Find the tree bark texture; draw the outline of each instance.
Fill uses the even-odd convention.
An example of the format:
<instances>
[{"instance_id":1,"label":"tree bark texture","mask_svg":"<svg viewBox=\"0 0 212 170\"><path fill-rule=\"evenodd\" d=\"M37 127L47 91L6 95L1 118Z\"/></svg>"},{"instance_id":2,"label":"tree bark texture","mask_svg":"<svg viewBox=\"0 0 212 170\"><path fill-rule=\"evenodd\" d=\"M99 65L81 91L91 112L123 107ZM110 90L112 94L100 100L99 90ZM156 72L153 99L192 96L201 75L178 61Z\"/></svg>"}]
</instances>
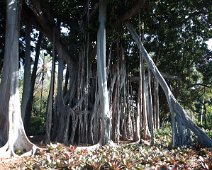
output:
<instances>
[{"instance_id":1,"label":"tree bark texture","mask_svg":"<svg viewBox=\"0 0 212 170\"><path fill-rule=\"evenodd\" d=\"M48 98L47 108L46 119L46 142L49 143L50 143L51 139L50 136L51 138L51 129L52 123L53 107L54 90L55 74L55 59L56 55L55 42L55 35L53 35L53 48L52 52L53 50L52 62L52 66L51 75L50 86ZM53 34L55 34L54 31Z\"/></svg>"},{"instance_id":2,"label":"tree bark texture","mask_svg":"<svg viewBox=\"0 0 212 170\"><path fill-rule=\"evenodd\" d=\"M160 127L160 118L159 103L159 89L157 80L154 78L153 81L154 79L153 83L154 81L154 96L153 94L154 102L153 101L154 108L154 117L155 129L159 129Z\"/></svg>"},{"instance_id":3,"label":"tree bark texture","mask_svg":"<svg viewBox=\"0 0 212 170\"><path fill-rule=\"evenodd\" d=\"M22 119L24 122L26 113L26 109L30 94L30 88L31 72L31 44L30 46L31 40L31 35L30 37L31 31L31 26L29 20L26 25L26 43L25 54L24 71L24 78L23 91L22 98L21 109Z\"/></svg>"},{"instance_id":4,"label":"tree bark texture","mask_svg":"<svg viewBox=\"0 0 212 170\"><path fill-rule=\"evenodd\" d=\"M99 7L99 27L97 35L97 63L98 81L98 85L100 98L101 114L101 138L100 143L103 145L107 144L110 140L111 122L110 118L109 105L109 101L107 85L106 65L106 26L105 28L106 20L106 0L105 2L104 0L100 2Z\"/></svg>"},{"instance_id":5,"label":"tree bark texture","mask_svg":"<svg viewBox=\"0 0 212 170\"><path fill-rule=\"evenodd\" d=\"M147 97L146 97L148 101L148 124L150 129L151 139L151 143L153 146L154 142L154 125L153 112L153 108L152 95L152 91L151 80L152 78L150 70L148 70L148 79L147 92L148 90L147 95Z\"/></svg>"},{"instance_id":6,"label":"tree bark texture","mask_svg":"<svg viewBox=\"0 0 212 170\"><path fill-rule=\"evenodd\" d=\"M39 33L39 35L37 43L35 49L35 57L34 64L31 76L30 84L29 101L28 99L25 115L25 119L23 120L24 122L24 126L27 133L28 135L28 133L27 129L28 130L30 125L30 121L32 109L33 99L34 90L35 86L36 76L38 66L38 62L40 53L40 50L42 38L43 37L42 33Z\"/></svg>"},{"instance_id":7,"label":"tree bark texture","mask_svg":"<svg viewBox=\"0 0 212 170\"><path fill-rule=\"evenodd\" d=\"M6 31L5 54L5 58L3 68L3 73L2 81L0 87L0 115L1 119L0 124L0 146L5 146L0 149L0 156L7 157L14 156L16 150L24 151L28 151L32 149L33 145L34 144L30 143L25 133L23 124L21 116L21 112L19 95L18 84L18 73L19 69L18 65L19 61L19 36L20 20L21 1L15 0L7 0L7 18L6 25L7 31Z\"/></svg>"}]
</instances>

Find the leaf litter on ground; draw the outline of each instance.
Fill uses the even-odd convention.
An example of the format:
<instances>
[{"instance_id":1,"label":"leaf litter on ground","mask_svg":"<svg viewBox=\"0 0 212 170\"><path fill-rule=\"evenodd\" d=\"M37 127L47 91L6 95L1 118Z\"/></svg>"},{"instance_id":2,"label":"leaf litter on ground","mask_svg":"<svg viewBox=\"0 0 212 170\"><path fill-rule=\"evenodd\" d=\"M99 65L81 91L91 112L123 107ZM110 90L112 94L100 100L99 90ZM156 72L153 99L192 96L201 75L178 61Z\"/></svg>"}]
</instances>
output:
<instances>
[{"instance_id":1,"label":"leaf litter on ground","mask_svg":"<svg viewBox=\"0 0 212 170\"><path fill-rule=\"evenodd\" d=\"M124 169L128 170L145 169L157 169L161 170L166 169L204 169L208 170L212 169L212 148L201 148L183 147L172 149L166 147L150 146L139 144L126 144L114 146L107 145L94 150L84 149L80 149L75 146L66 146L58 143L48 145L44 148L39 149L34 156L22 158L21 168L26 169L40 169L38 170L46 169L55 169L88 170L99 170L104 169L119 170ZM18 167L15 168L10 166L15 169ZM1 162L0 165L1 168Z\"/></svg>"}]
</instances>

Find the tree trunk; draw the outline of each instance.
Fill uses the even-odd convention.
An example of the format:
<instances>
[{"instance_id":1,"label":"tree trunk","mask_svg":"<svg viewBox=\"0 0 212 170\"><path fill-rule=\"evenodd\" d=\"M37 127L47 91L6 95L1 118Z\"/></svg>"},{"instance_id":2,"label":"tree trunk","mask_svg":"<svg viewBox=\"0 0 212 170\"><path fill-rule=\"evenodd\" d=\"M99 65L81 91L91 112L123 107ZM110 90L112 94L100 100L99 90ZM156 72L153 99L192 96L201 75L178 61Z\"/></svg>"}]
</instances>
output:
<instances>
[{"instance_id":1,"label":"tree trunk","mask_svg":"<svg viewBox=\"0 0 212 170\"><path fill-rule=\"evenodd\" d=\"M101 135L100 144L104 145L108 143L110 140L110 136L111 124L109 108L109 102L107 84L106 65L106 30L105 26L106 20L106 1L104 0L102 0L99 5L99 29L97 35L97 65L98 79L98 83L100 99L101 113L102 111L101 118Z\"/></svg>"},{"instance_id":2,"label":"tree trunk","mask_svg":"<svg viewBox=\"0 0 212 170\"><path fill-rule=\"evenodd\" d=\"M30 94L26 109L24 123L26 132L28 132L28 128L30 124L31 113L32 109L33 99L34 88L35 86L36 76L38 64L39 57L40 53L40 49L42 38L43 37L42 33L39 33L39 35L35 50L35 56L34 65L31 76L30 92L29 92Z\"/></svg>"},{"instance_id":3,"label":"tree trunk","mask_svg":"<svg viewBox=\"0 0 212 170\"><path fill-rule=\"evenodd\" d=\"M146 62L149 68L152 72L157 80L161 86L166 96L168 102L169 108L172 114L173 119L175 119L176 123L179 123L178 126L183 125L193 131L196 136L197 136L200 143L202 145L206 147L212 147L212 140L190 119L186 112L182 107L177 101L173 95L165 80L164 79L158 69L155 65L153 61L145 49L141 41L140 40L138 35L134 29L131 24L127 23L126 25L135 42L136 42L142 55ZM183 141L180 143L179 144L176 137L174 134L172 141L172 145L175 146L180 145L184 145ZM186 132L180 135L184 135L188 132L184 131L187 129L183 129L183 131ZM180 136L184 138L186 136Z\"/></svg>"},{"instance_id":4,"label":"tree trunk","mask_svg":"<svg viewBox=\"0 0 212 170\"><path fill-rule=\"evenodd\" d=\"M55 35L53 35L53 49L52 64L51 77L49 93L48 98L47 110L46 123L46 142L49 143L50 143L51 131L52 123L53 107L54 90L55 71L55 57L56 53L55 44ZM53 34L55 34L54 32Z\"/></svg>"},{"instance_id":5,"label":"tree trunk","mask_svg":"<svg viewBox=\"0 0 212 170\"><path fill-rule=\"evenodd\" d=\"M143 85L141 85L142 89L141 95L142 95L141 97L142 101L141 105L142 105L141 109L142 113L142 124L143 134L140 135L145 139L145 140L150 138L150 133L148 123L148 117L147 112L148 114L147 106L148 108L147 101L147 97L146 97L148 92L147 87L147 83L145 77L145 73L144 62L142 58L141 60L141 75L139 76L142 76L141 82L139 82ZM141 57L142 57L141 53L140 56ZM141 132L142 134L142 131Z\"/></svg>"},{"instance_id":6,"label":"tree trunk","mask_svg":"<svg viewBox=\"0 0 212 170\"><path fill-rule=\"evenodd\" d=\"M26 46L25 55L24 72L24 78L23 91L22 98L21 109L22 119L24 122L25 118L26 112L27 109L26 109L30 94L30 88L31 72L31 44L30 46L31 40L31 35L30 37L31 31L31 26L28 19L26 26ZM25 125L25 122L24 123Z\"/></svg>"},{"instance_id":7,"label":"tree trunk","mask_svg":"<svg viewBox=\"0 0 212 170\"><path fill-rule=\"evenodd\" d=\"M62 60L59 60L58 69L58 82L56 102L56 116L55 125L58 127L54 130L57 130L56 135L56 140L59 142L64 142L64 136L65 132L66 122L68 119L66 117L67 112L65 112L65 107L63 99L62 87L63 77L63 70L64 64Z\"/></svg>"},{"instance_id":8,"label":"tree trunk","mask_svg":"<svg viewBox=\"0 0 212 170\"><path fill-rule=\"evenodd\" d=\"M26 151L30 151L34 146L28 139L25 133L23 124L21 116L21 112L19 95L18 84L18 72L19 66L18 68L19 58L19 43L20 13L21 1L15 0L7 0L7 20L6 25L7 29L6 33L5 52L5 58L3 67L2 80L0 87L0 115L1 119L0 120L0 146L5 146L0 149L0 157L8 157L16 155L15 152L18 150L22 152Z\"/></svg>"},{"instance_id":9,"label":"tree trunk","mask_svg":"<svg viewBox=\"0 0 212 170\"><path fill-rule=\"evenodd\" d=\"M155 144L154 143L154 128L153 109L152 95L151 84L151 73L149 69L148 71L148 83L147 88L148 94L147 92L148 96L147 94L148 106L148 124L150 129L151 139L151 145Z\"/></svg>"},{"instance_id":10,"label":"tree trunk","mask_svg":"<svg viewBox=\"0 0 212 170\"><path fill-rule=\"evenodd\" d=\"M154 77L154 109L155 121L154 119L155 125L155 129L159 129L160 127L160 118L159 103L159 94L158 83L156 79Z\"/></svg>"},{"instance_id":11,"label":"tree trunk","mask_svg":"<svg viewBox=\"0 0 212 170\"><path fill-rule=\"evenodd\" d=\"M140 120L138 122L139 125L138 130L139 128L138 133L139 133L138 136L139 143L140 141L142 136L140 135L142 135L141 133L142 129L141 131L142 127L142 118L143 120L142 113L142 105L143 107L142 101L143 103L142 94L142 66L143 68L142 62L143 64L142 60L143 60L139 52L139 84L138 91L137 106L138 117Z\"/></svg>"}]
</instances>

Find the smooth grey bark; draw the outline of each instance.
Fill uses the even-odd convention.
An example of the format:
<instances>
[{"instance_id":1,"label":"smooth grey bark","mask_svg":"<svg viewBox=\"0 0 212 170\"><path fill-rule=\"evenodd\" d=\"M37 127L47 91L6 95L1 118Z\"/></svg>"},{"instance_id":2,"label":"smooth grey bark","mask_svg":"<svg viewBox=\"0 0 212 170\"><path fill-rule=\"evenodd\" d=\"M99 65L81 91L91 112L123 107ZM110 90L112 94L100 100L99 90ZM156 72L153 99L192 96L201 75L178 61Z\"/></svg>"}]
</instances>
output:
<instances>
[{"instance_id":1,"label":"smooth grey bark","mask_svg":"<svg viewBox=\"0 0 212 170\"><path fill-rule=\"evenodd\" d=\"M160 127L160 117L159 102L159 89L157 80L154 78L154 109L155 121L154 119L155 125L155 129L159 129Z\"/></svg>"},{"instance_id":2,"label":"smooth grey bark","mask_svg":"<svg viewBox=\"0 0 212 170\"><path fill-rule=\"evenodd\" d=\"M140 51L139 52L139 96L138 101L140 102L138 106L139 106L140 116L140 128L141 126L140 135L140 143L142 142L142 138L145 139L149 139L150 135L149 126L148 127L147 109L147 98L146 96L148 92L146 86L147 83L145 79L145 67L144 60ZM139 37L142 42L144 41L144 23L145 22L141 21L140 14L139 15Z\"/></svg>"},{"instance_id":3,"label":"smooth grey bark","mask_svg":"<svg viewBox=\"0 0 212 170\"><path fill-rule=\"evenodd\" d=\"M38 62L40 53L41 42L43 37L42 33L39 33L39 35L35 50L35 57L34 64L31 76L30 90L29 94L30 93L29 99L27 103L26 111L25 115L24 124L26 132L27 134L28 132L28 128L30 124L31 112L32 110L33 96L35 84L36 76L38 66Z\"/></svg>"},{"instance_id":4,"label":"smooth grey bark","mask_svg":"<svg viewBox=\"0 0 212 170\"><path fill-rule=\"evenodd\" d=\"M72 108L64 103L63 95L62 91L63 71L64 64L62 60L59 60L58 71L58 81L57 88L56 105L56 109L53 116L53 125L52 129L53 133L52 134L53 138L56 138L56 141L61 142L67 144L69 141L72 145L73 144L73 140L76 132L76 127L78 119L78 115L75 114ZM73 119L72 120L72 124L71 131L72 129L71 136L69 139L69 133L68 135L70 123L70 119Z\"/></svg>"},{"instance_id":5,"label":"smooth grey bark","mask_svg":"<svg viewBox=\"0 0 212 170\"><path fill-rule=\"evenodd\" d=\"M25 55L24 72L24 76L23 91L22 95L21 112L23 122L25 119L26 111L28 109L26 109L30 94L31 80L31 50L30 46L31 48L30 42L31 44L31 35L30 37L31 31L31 25L29 21L29 19L26 24L26 46Z\"/></svg>"},{"instance_id":6,"label":"smooth grey bark","mask_svg":"<svg viewBox=\"0 0 212 170\"><path fill-rule=\"evenodd\" d=\"M149 68L152 72L160 85L162 88L166 96L170 111L172 114L172 119L179 123L178 128L181 124L182 125L194 132L194 133L198 138L200 144L206 147L212 147L212 139L205 133L192 121L183 108L177 101L173 95L171 91L166 82L160 73L158 69L149 55L143 45L139 38L139 37L132 25L128 23L126 23L126 25L133 39L136 43L139 49L142 54L142 56L145 60ZM172 144L173 146L182 145L184 145L184 143L178 141L176 134L173 135ZM172 129L173 131L171 132L176 132L176 130Z\"/></svg>"},{"instance_id":7,"label":"smooth grey bark","mask_svg":"<svg viewBox=\"0 0 212 170\"><path fill-rule=\"evenodd\" d=\"M142 102L143 100L142 105L142 115L143 119L142 126L144 131L143 134L143 138L145 139L149 139L150 137L150 131L148 123L148 100L149 102L148 93L148 83L146 78L145 77L145 70L144 72L143 70L142 75L143 73L142 78L143 76L142 81L143 86L142 93L142 98L143 98Z\"/></svg>"},{"instance_id":8,"label":"smooth grey bark","mask_svg":"<svg viewBox=\"0 0 212 170\"><path fill-rule=\"evenodd\" d=\"M121 119L124 119L124 115L125 111L124 108L125 103L123 99L124 86L125 82L126 73L125 66L126 65L125 60L123 49L120 45L121 44L117 42L116 47L116 52L117 60L116 65L115 63L110 71L110 76L107 76L111 78L110 82L110 99L111 97L110 103L112 115L112 129L111 136L113 141L117 143L119 143L120 138L121 134L120 135L121 129L120 130L121 124ZM108 67L110 64L111 63L108 63ZM111 64L114 62L113 60Z\"/></svg>"},{"instance_id":9,"label":"smooth grey bark","mask_svg":"<svg viewBox=\"0 0 212 170\"><path fill-rule=\"evenodd\" d=\"M85 58L86 62L86 78L85 89L87 93L88 95L89 93L89 52L90 40L90 36L88 31L86 38L86 60ZM90 0L88 0L87 3L87 25L89 28L90 20L89 21L90 14ZM85 101L85 110L88 110L88 96L87 94ZM89 133L86 133L86 142L88 139L87 134ZM89 130L87 129L86 129L87 131Z\"/></svg>"},{"instance_id":10,"label":"smooth grey bark","mask_svg":"<svg viewBox=\"0 0 212 170\"><path fill-rule=\"evenodd\" d=\"M50 143L51 139L50 140L51 134L52 121L53 109L53 104L54 92L54 88L55 72L55 60L56 54L55 39L55 35L53 35L53 47L52 52L53 50L52 62L52 66L51 75L50 86L48 98L47 110L46 119L46 142L49 143ZM54 32L53 34L55 34Z\"/></svg>"},{"instance_id":11,"label":"smooth grey bark","mask_svg":"<svg viewBox=\"0 0 212 170\"><path fill-rule=\"evenodd\" d=\"M0 118L1 116L0 123L0 146L4 146L0 150L0 157L7 157L16 156L15 151L18 150L22 151L22 152L31 150L33 148L33 144L29 141L25 133L23 124L21 116L21 112L19 94L18 86L19 56L19 43L20 13L21 1L15 0L7 0L7 16L6 27L5 50L5 54L3 67L2 80L0 87Z\"/></svg>"},{"instance_id":12,"label":"smooth grey bark","mask_svg":"<svg viewBox=\"0 0 212 170\"><path fill-rule=\"evenodd\" d=\"M94 144L98 142L99 141L100 127L100 120L99 122L100 116L99 114L100 110L99 104L100 102L100 97L97 90L96 89L95 95L95 99L93 111L91 117L91 122L90 120L91 127L90 125L91 138L92 144Z\"/></svg>"},{"instance_id":13,"label":"smooth grey bark","mask_svg":"<svg viewBox=\"0 0 212 170\"><path fill-rule=\"evenodd\" d=\"M121 59L120 64L120 83L119 87L120 85L119 94L120 92L119 97L119 106L117 127L118 128L117 132L118 130L118 142L119 142L121 135L121 119L122 121L125 117L121 115L126 113L126 104L127 106L126 101L127 103L125 94L126 92L126 79L127 75L126 70L126 59L122 45L120 45L120 55L122 56L118 57Z\"/></svg>"},{"instance_id":14,"label":"smooth grey bark","mask_svg":"<svg viewBox=\"0 0 212 170\"><path fill-rule=\"evenodd\" d=\"M148 83L147 87L148 91L148 97L147 95L148 99L148 122L150 130L151 138L151 145L155 144L154 143L154 126L153 111L153 107L152 96L151 81L152 77L151 79L151 73L149 69L148 71Z\"/></svg>"},{"instance_id":15,"label":"smooth grey bark","mask_svg":"<svg viewBox=\"0 0 212 170\"><path fill-rule=\"evenodd\" d=\"M57 117L55 121L56 121L55 124L56 125L58 126L56 130L57 130L57 135L56 140L60 142L63 142L64 135L65 123L65 114L67 113L62 112L62 109L64 105L63 100L62 88L63 74L63 68L64 64L62 60L59 60L58 67L58 79L57 88L56 105L56 113Z\"/></svg>"},{"instance_id":16,"label":"smooth grey bark","mask_svg":"<svg viewBox=\"0 0 212 170\"><path fill-rule=\"evenodd\" d=\"M142 114L143 108L143 94L142 96L143 92L142 73L143 61L141 60L143 60L139 52L139 82L138 93L138 97L137 110L139 119L138 124L139 122L139 135L138 133L139 143L141 140L142 135L143 137L142 130L143 122L143 118L144 118Z\"/></svg>"},{"instance_id":17,"label":"smooth grey bark","mask_svg":"<svg viewBox=\"0 0 212 170\"><path fill-rule=\"evenodd\" d=\"M101 113L102 111L101 118L101 135L100 144L104 145L108 143L110 140L110 136L111 124L109 108L109 101L107 85L106 65L106 29L105 25L106 21L106 1L104 0L102 0L99 5L99 27L97 35L97 67L98 79L98 83L100 99Z\"/></svg>"},{"instance_id":18,"label":"smooth grey bark","mask_svg":"<svg viewBox=\"0 0 212 170\"><path fill-rule=\"evenodd\" d=\"M198 122L200 122L200 125L203 125L203 121L204 109L204 99L202 96L200 99L201 101L199 105L197 111L198 109L199 114L198 115Z\"/></svg>"}]
</instances>

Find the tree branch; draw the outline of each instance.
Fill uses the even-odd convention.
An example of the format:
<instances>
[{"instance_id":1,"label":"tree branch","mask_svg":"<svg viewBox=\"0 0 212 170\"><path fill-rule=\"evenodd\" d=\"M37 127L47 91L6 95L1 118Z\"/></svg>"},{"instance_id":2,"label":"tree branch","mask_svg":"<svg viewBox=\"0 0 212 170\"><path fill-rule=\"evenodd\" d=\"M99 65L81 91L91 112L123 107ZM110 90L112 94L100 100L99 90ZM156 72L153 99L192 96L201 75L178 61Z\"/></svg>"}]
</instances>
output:
<instances>
[{"instance_id":1,"label":"tree branch","mask_svg":"<svg viewBox=\"0 0 212 170\"><path fill-rule=\"evenodd\" d=\"M188 89L193 87L196 86L202 86L207 88L211 88L212 86L210 85L205 84L201 83L196 83L194 84L190 84L188 87Z\"/></svg>"},{"instance_id":2,"label":"tree branch","mask_svg":"<svg viewBox=\"0 0 212 170\"><path fill-rule=\"evenodd\" d=\"M23 3L22 13L22 17L24 17L25 21L29 16L30 18L30 20L35 27L37 27L37 29L41 31L46 35L49 40L49 41L53 41L53 33L55 29L56 31L55 30L56 35L55 40L58 53L59 53L62 51L63 55L58 56L61 57L66 63L71 65L75 65L76 61L75 57L69 53L67 48L66 47L60 39L60 35L59 33L60 31L58 27L54 22L54 20L51 16L50 14L46 14L46 11L50 11L48 10L43 11L41 5L39 1L35 1L36 5L34 5L30 8L26 3ZM33 6L33 10L32 8Z\"/></svg>"},{"instance_id":3,"label":"tree branch","mask_svg":"<svg viewBox=\"0 0 212 170\"><path fill-rule=\"evenodd\" d=\"M121 20L120 18L121 22L123 22L130 19L132 17L138 13L140 9L144 7L145 1L146 0L137 0L136 4L135 2L132 8L127 11L124 15L120 16Z\"/></svg>"}]
</instances>

